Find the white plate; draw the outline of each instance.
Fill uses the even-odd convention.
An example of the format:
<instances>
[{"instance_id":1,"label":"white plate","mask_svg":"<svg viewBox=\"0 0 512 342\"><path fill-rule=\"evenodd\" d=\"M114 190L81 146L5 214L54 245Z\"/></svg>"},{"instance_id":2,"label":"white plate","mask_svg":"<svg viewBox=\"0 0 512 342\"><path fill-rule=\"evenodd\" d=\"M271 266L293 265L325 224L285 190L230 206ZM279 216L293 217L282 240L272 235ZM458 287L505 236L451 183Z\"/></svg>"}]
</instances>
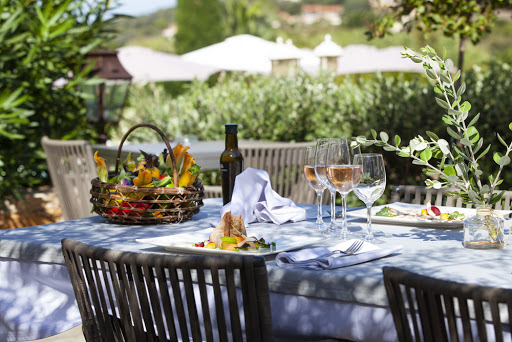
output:
<instances>
[{"instance_id":1,"label":"white plate","mask_svg":"<svg viewBox=\"0 0 512 342\"><path fill-rule=\"evenodd\" d=\"M420 214L422 209L426 209L425 205L412 204L408 203L396 202L395 203L372 207L372 222L379 223L401 225L436 228L457 229L463 227L463 220L453 221L440 220L439 218L419 215L420 216L400 216L392 217L376 216L375 214L383 208L387 206L398 211L414 211ZM457 211L464 214L466 218L476 215L476 208L461 208L455 207L437 206L440 210L442 214L449 214L455 211ZM361 218L367 218L367 208L349 212L348 215ZM512 211L500 210L495 210L499 214L507 217Z\"/></svg>"},{"instance_id":2,"label":"white plate","mask_svg":"<svg viewBox=\"0 0 512 342\"><path fill-rule=\"evenodd\" d=\"M265 256L296 249L317 243L325 239L325 237L302 235L291 235L278 233L268 233L259 235L249 231L247 236L254 236L258 238L264 238L267 243L276 242L276 247L272 249L262 249L247 251L229 251L218 249L213 249L201 247L195 247L194 244L208 239L211 229L209 230L203 230L196 233L184 233L152 238L136 239L137 242L162 247L167 251L192 254L240 254L240 253Z\"/></svg>"}]
</instances>

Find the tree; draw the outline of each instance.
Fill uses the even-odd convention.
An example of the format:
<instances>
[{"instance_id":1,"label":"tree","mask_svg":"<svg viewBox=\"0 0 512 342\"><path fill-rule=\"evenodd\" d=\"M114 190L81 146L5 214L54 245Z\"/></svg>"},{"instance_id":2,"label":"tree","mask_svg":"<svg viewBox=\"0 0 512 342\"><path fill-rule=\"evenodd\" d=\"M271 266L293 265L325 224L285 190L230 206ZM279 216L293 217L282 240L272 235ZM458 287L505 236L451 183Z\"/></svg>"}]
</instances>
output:
<instances>
[{"instance_id":1,"label":"tree","mask_svg":"<svg viewBox=\"0 0 512 342\"><path fill-rule=\"evenodd\" d=\"M458 68L462 71L464 63L464 55L467 41L471 40L476 45L482 36L490 31L496 18L496 10L512 6L512 0L433 0L429 1L419 0L402 0L398 5L389 7L390 12L381 19L370 25L370 30L367 34L371 37L381 37L392 32L396 24L401 25L403 29L409 32L414 26L425 33L436 31L442 31L445 36L459 38Z\"/></svg>"},{"instance_id":2,"label":"tree","mask_svg":"<svg viewBox=\"0 0 512 342\"><path fill-rule=\"evenodd\" d=\"M85 119L85 104L78 89L79 85L86 82L85 55L111 36L104 28L105 24L114 18L105 21L104 16L109 7L109 0L52 0L44 1L22 0L0 0L0 180L0 210L5 201L13 196L19 197L26 188L49 182L46 160L39 141L44 134L56 139L88 138L92 133Z\"/></svg>"},{"instance_id":3,"label":"tree","mask_svg":"<svg viewBox=\"0 0 512 342\"><path fill-rule=\"evenodd\" d=\"M177 54L183 54L221 41L225 38L223 25L221 5L218 0L178 0L176 11L176 20L178 29L175 36L175 46Z\"/></svg>"},{"instance_id":4,"label":"tree","mask_svg":"<svg viewBox=\"0 0 512 342\"><path fill-rule=\"evenodd\" d=\"M223 17L226 36L231 36L241 34L251 34L260 36L264 34L263 29L270 27L267 23L269 13L275 13L277 8L273 1L267 0L222 0L223 8Z\"/></svg>"}]
</instances>

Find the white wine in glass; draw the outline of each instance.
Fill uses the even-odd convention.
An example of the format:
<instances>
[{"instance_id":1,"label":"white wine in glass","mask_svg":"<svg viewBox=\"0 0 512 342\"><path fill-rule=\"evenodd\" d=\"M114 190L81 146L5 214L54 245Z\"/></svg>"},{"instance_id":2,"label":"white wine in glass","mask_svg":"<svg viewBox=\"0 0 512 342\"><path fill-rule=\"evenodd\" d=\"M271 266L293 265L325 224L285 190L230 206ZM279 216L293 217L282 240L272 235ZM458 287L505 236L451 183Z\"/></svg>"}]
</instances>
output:
<instances>
[{"instance_id":1,"label":"white wine in glass","mask_svg":"<svg viewBox=\"0 0 512 342\"><path fill-rule=\"evenodd\" d=\"M349 236L349 232L347 226L347 217L346 212L347 200L347 196L353 188L354 184L357 184L360 178L362 167L358 165L353 164L355 154L360 154L359 147L352 147L347 139L339 139L341 140L329 144L327 159L327 176L334 189L340 193L342 198L342 228L340 234L341 239L347 239Z\"/></svg>"},{"instance_id":2,"label":"white wine in glass","mask_svg":"<svg viewBox=\"0 0 512 342\"><path fill-rule=\"evenodd\" d=\"M362 166L362 172L359 183L354 188L354 193L360 200L364 202L367 208L367 233L363 240L372 243L382 243L382 241L373 236L371 224L371 209L374 202L383 195L386 185L386 177L385 168L382 155L374 153L366 153L355 156L354 163Z\"/></svg>"},{"instance_id":3,"label":"white wine in glass","mask_svg":"<svg viewBox=\"0 0 512 342\"><path fill-rule=\"evenodd\" d=\"M317 219L315 225L318 230L323 231L324 227L324 224L322 216L322 196L323 192L326 188L318 179L315 172L315 152L316 146L312 146L306 148L304 155L304 164L303 168L304 176L306 181L309 185L315 191L317 195Z\"/></svg>"}]
</instances>

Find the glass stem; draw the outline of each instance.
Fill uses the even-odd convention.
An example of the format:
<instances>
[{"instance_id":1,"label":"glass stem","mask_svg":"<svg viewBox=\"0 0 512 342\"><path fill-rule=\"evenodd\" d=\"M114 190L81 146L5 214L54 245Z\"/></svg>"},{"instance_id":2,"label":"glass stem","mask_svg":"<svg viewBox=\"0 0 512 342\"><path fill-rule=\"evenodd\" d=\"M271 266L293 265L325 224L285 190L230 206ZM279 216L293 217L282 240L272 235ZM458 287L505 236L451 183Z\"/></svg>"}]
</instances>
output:
<instances>
[{"instance_id":1,"label":"glass stem","mask_svg":"<svg viewBox=\"0 0 512 342\"><path fill-rule=\"evenodd\" d=\"M332 230L335 230L336 217L335 208L335 203L336 191L330 191L331 197L331 219L330 226Z\"/></svg>"},{"instance_id":2,"label":"glass stem","mask_svg":"<svg viewBox=\"0 0 512 342\"><path fill-rule=\"evenodd\" d=\"M369 237L373 237L371 227L371 213L372 203L368 203L366 204L367 210L367 236Z\"/></svg>"},{"instance_id":3,"label":"glass stem","mask_svg":"<svg viewBox=\"0 0 512 342\"><path fill-rule=\"evenodd\" d=\"M346 210L347 198L347 194L342 194L342 234L346 234L348 232L347 223Z\"/></svg>"},{"instance_id":4,"label":"glass stem","mask_svg":"<svg viewBox=\"0 0 512 342\"><path fill-rule=\"evenodd\" d=\"M319 225L323 224L322 213L322 196L323 190L321 191L317 191L317 219L316 224Z\"/></svg>"}]
</instances>

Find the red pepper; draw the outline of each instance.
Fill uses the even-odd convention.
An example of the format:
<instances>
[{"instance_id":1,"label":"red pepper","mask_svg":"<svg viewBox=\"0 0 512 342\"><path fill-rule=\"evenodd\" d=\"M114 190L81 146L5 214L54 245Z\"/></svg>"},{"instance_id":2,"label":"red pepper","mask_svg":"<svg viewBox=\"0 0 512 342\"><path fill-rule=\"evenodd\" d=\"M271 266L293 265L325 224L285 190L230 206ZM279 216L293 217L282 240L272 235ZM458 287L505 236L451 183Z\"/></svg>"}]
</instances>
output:
<instances>
[{"instance_id":1,"label":"red pepper","mask_svg":"<svg viewBox=\"0 0 512 342\"><path fill-rule=\"evenodd\" d=\"M159 178L160 180L168 176L165 174L161 174Z\"/></svg>"},{"instance_id":2,"label":"red pepper","mask_svg":"<svg viewBox=\"0 0 512 342\"><path fill-rule=\"evenodd\" d=\"M142 212L144 211L132 211L130 210L134 208L139 209L148 209L150 208L150 204L146 203L129 203L125 202L121 204L121 208L115 207L108 210L107 209L107 214L112 215L120 215L137 216L144 213ZM127 208L128 209L123 209L123 208Z\"/></svg>"}]
</instances>

